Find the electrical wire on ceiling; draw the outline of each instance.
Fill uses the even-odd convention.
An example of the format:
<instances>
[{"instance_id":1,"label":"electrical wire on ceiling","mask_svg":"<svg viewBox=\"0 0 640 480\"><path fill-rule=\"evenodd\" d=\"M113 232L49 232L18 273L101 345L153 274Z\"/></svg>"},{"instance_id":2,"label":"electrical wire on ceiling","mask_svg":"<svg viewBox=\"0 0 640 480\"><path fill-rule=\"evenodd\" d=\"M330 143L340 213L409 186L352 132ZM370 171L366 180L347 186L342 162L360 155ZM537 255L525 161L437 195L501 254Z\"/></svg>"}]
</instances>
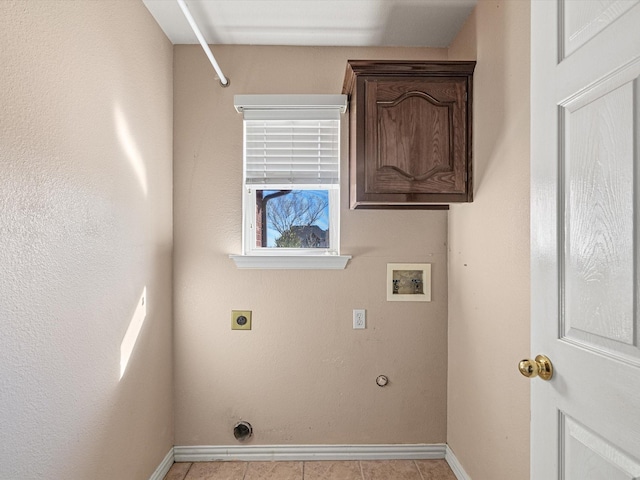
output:
<instances>
[{"instance_id":1,"label":"electrical wire on ceiling","mask_svg":"<svg viewBox=\"0 0 640 480\"><path fill-rule=\"evenodd\" d=\"M229 79L224 75L211 50L187 6L185 0L176 0L184 15L211 63L219 78L222 86L225 87L229 86Z\"/></svg>"}]
</instances>

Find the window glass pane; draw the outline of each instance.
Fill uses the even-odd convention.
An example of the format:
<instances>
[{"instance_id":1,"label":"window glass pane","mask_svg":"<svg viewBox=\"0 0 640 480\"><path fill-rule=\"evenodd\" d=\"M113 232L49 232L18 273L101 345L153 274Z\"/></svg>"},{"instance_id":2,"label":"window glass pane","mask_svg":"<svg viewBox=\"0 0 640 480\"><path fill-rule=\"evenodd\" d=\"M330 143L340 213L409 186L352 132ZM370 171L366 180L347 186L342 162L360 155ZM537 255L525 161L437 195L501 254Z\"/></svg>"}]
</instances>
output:
<instances>
[{"instance_id":1,"label":"window glass pane","mask_svg":"<svg viewBox=\"0 0 640 480\"><path fill-rule=\"evenodd\" d=\"M256 246L272 248L330 248L329 233L329 196L327 190L256 190Z\"/></svg>"}]
</instances>

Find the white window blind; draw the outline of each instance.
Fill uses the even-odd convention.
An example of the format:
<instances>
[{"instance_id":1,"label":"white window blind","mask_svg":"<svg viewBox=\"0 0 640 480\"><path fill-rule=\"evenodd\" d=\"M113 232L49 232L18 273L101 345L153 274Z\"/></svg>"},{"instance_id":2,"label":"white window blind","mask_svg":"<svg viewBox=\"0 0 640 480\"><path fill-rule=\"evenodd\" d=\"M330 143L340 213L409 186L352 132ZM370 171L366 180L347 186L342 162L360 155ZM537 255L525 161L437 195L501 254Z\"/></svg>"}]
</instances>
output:
<instances>
[{"instance_id":1,"label":"white window blind","mask_svg":"<svg viewBox=\"0 0 640 480\"><path fill-rule=\"evenodd\" d=\"M339 188L340 152L340 114L346 111L347 95L235 95L234 104L237 111L243 113L244 123L244 172L246 185L285 188L293 188L297 186L316 187L328 189Z\"/></svg>"},{"instance_id":2,"label":"white window blind","mask_svg":"<svg viewBox=\"0 0 640 480\"><path fill-rule=\"evenodd\" d=\"M340 153L340 121L336 119L318 119L276 120L272 119L256 120L245 119L244 129L245 167L245 180L247 185L325 185L328 189L332 185L338 186L339 181Z\"/></svg>"}]
</instances>

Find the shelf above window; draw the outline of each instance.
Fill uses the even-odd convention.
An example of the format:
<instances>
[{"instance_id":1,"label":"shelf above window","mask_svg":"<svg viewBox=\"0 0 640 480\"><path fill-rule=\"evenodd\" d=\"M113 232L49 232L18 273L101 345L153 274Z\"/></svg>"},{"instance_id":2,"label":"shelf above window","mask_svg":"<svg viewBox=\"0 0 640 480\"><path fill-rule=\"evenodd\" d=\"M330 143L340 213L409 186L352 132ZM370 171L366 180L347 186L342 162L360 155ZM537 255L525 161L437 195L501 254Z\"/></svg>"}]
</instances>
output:
<instances>
[{"instance_id":1,"label":"shelf above window","mask_svg":"<svg viewBox=\"0 0 640 480\"><path fill-rule=\"evenodd\" d=\"M347 264L351 257L347 255L316 255L296 256L262 255L229 255L239 269L318 269L345 269Z\"/></svg>"}]
</instances>

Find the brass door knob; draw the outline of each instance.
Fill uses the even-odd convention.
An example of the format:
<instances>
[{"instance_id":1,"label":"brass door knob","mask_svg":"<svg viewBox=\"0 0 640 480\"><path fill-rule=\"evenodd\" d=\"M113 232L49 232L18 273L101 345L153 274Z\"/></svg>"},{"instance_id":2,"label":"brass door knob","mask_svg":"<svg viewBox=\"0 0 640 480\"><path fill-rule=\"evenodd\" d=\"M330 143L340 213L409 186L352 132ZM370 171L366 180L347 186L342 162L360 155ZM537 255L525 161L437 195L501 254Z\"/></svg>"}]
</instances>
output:
<instances>
[{"instance_id":1,"label":"brass door knob","mask_svg":"<svg viewBox=\"0 0 640 480\"><path fill-rule=\"evenodd\" d=\"M537 355L535 360L525 359L519 362L518 366L520 373L526 377L531 378L538 376L543 380L550 380L553 375L553 366L549 358L543 355Z\"/></svg>"}]
</instances>

